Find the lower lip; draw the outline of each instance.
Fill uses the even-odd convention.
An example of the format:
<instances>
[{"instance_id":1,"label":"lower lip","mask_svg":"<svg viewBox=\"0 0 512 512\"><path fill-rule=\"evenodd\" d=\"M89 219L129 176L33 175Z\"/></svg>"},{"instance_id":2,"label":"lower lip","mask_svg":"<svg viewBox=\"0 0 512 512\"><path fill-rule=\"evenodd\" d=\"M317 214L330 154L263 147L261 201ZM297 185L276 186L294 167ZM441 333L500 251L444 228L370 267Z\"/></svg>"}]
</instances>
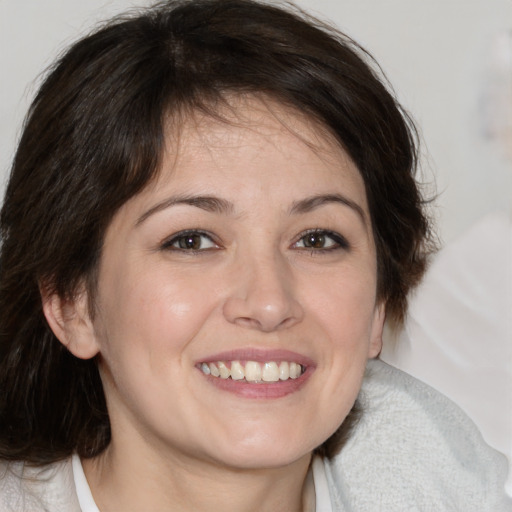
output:
<instances>
[{"instance_id":1,"label":"lower lip","mask_svg":"<svg viewBox=\"0 0 512 512\"><path fill-rule=\"evenodd\" d=\"M299 377L295 379L290 378L284 381L253 383L247 382L243 380L223 379L219 377L208 376L201 372L208 382L220 389L226 391L244 398L265 400L281 398L292 394L300 390L306 383L315 369L312 367L307 367L304 373Z\"/></svg>"}]
</instances>

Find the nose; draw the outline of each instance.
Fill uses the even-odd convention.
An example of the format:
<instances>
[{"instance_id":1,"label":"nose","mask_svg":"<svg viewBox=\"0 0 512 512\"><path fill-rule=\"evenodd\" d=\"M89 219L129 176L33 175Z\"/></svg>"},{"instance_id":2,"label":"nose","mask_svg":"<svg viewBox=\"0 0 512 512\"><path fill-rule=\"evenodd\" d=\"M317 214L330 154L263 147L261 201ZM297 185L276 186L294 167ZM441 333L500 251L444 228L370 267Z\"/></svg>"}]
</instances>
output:
<instances>
[{"instance_id":1,"label":"nose","mask_svg":"<svg viewBox=\"0 0 512 512\"><path fill-rule=\"evenodd\" d=\"M302 306L296 296L294 284L293 274L289 266L283 258L275 255L259 258L253 255L243 258L236 266L237 268L233 274L233 287L224 304L223 312L226 319L230 322L240 326L265 332L270 332L290 327L301 321L304 314Z\"/></svg>"}]
</instances>

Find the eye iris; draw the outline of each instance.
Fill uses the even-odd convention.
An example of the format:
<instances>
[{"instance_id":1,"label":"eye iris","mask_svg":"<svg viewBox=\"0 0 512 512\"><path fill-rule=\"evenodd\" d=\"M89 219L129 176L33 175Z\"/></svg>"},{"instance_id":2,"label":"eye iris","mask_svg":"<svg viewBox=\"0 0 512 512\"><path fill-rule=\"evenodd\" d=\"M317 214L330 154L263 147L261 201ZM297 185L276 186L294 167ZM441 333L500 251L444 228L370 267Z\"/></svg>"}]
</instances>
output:
<instances>
[{"instance_id":1,"label":"eye iris","mask_svg":"<svg viewBox=\"0 0 512 512\"><path fill-rule=\"evenodd\" d=\"M323 248L325 245L325 236L321 234L315 233L311 233L305 237L304 242L305 247L318 248Z\"/></svg>"},{"instance_id":2,"label":"eye iris","mask_svg":"<svg viewBox=\"0 0 512 512\"><path fill-rule=\"evenodd\" d=\"M200 235L194 234L190 234L192 235L187 235L180 238L179 241L179 247L182 249L188 249L197 250L200 248L201 244L201 239Z\"/></svg>"}]
</instances>

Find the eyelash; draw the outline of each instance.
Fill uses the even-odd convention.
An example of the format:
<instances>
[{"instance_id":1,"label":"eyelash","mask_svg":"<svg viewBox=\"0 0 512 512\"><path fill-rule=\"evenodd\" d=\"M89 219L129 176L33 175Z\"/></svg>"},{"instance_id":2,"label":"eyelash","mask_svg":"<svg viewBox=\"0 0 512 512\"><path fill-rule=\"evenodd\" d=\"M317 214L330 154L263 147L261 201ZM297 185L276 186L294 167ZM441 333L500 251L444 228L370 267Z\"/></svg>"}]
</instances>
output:
<instances>
[{"instance_id":1,"label":"eyelash","mask_svg":"<svg viewBox=\"0 0 512 512\"><path fill-rule=\"evenodd\" d=\"M338 233L332 231L321 229L313 229L302 233L296 242L291 247L300 250L308 251L313 254L324 253L342 249L349 250L350 246L346 239ZM175 234L161 245L161 249L185 252L195 254L220 248L219 244L216 243L212 235L204 231L191 229L179 232ZM206 238L211 246L204 248L194 248L192 245L194 237L199 237L200 244ZM315 247L311 245L306 245L307 243L314 244L315 236L320 243L324 243L329 238L333 243L327 247ZM304 246L299 248L298 246L301 241ZM182 243L186 246L175 246L175 244L180 244ZM190 244L187 248L187 243ZM309 240L306 241L309 236Z\"/></svg>"},{"instance_id":2,"label":"eyelash","mask_svg":"<svg viewBox=\"0 0 512 512\"><path fill-rule=\"evenodd\" d=\"M214 240L212 235L204 231L191 229L193 230L186 230L175 234L161 245L161 248L165 250L171 250L192 253L198 253L211 250L218 249L219 245ZM191 241L193 237L197 237L206 238L211 243L211 247L194 249L193 247L176 247L173 245L178 244L182 241L184 242Z\"/></svg>"},{"instance_id":3,"label":"eyelash","mask_svg":"<svg viewBox=\"0 0 512 512\"><path fill-rule=\"evenodd\" d=\"M306 250L313 254L324 253L342 249L345 250L349 250L350 246L347 240L340 234L332 231L321 229L312 229L301 234L297 242L292 245L300 250ZM303 244L307 237L316 237L326 239L331 239L334 243L328 247L311 247L313 246L296 247L301 241Z\"/></svg>"}]
</instances>

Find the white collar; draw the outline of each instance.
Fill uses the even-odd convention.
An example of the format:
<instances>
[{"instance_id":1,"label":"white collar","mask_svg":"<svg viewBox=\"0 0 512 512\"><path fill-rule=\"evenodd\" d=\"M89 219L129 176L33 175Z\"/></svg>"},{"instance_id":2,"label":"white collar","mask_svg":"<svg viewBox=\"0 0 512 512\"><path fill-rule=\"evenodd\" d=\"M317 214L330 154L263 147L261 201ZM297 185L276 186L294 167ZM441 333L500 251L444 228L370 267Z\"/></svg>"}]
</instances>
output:
<instances>
[{"instance_id":1,"label":"white collar","mask_svg":"<svg viewBox=\"0 0 512 512\"><path fill-rule=\"evenodd\" d=\"M312 463L312 471L314 484L315 498L315 512L333 512L327 478L326 476L324 460L319 456L314 456Z\"/></svg>"},{"instance_id":2,"label":"white collar","mask_svg":"<svg viewBox=\"0 0 512 512\"><path fill-rule=\"evenodd\" d=\"M79 504L82 512L100 512L94 501L89 485L85 476L79 456L73 453L72 460L73 476Z\"/></svg>"}]
</instances>

